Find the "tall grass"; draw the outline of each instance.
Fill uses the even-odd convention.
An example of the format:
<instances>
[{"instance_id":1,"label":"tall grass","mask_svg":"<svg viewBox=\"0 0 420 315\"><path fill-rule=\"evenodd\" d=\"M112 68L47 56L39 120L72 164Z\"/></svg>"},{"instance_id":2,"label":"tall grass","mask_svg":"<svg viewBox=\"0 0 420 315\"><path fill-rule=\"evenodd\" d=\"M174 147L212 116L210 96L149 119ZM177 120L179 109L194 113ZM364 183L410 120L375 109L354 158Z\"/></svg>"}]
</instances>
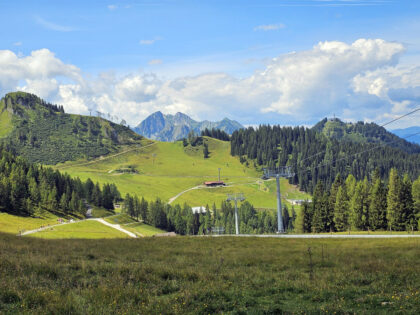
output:
<instances>
[{"instance_id":1,"label":"tall grass","mask_svg":"<svg viewBox=\"0 0 420 315\"><path fill-rule=\"evenodd\" d=\"M417 313L420 308L420 267L418 263L420 255L419 239L359 240L298 240L282 239L186 237L115 240L45 240L21 238L3 234L0 239L0 313L143 314L204 314L227 313L237 314L286 313L359 313L363 314L394 313Z\"/></svg>"}]
</instances>

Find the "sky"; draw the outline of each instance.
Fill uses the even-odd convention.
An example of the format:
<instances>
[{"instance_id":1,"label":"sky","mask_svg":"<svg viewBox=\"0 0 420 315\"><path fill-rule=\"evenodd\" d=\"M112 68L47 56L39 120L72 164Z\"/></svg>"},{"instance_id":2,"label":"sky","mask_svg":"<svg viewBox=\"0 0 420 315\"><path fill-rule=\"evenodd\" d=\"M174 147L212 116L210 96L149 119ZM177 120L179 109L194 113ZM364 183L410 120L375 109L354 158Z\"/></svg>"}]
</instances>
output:
<instances>
[{"instance_id":1,"label":"sky","mask_svg":"<svg viewBox=\"0 0 420 315\"><path fill-rule=\"evenodd\" d=\"M388 0L228 0L178 1L174 0L108 1L97 0L83 1L10 1L0 0L0 95L19 90L34 93L50 102L64 105L66 112L82 114L98 111L125 120L134 127L155 110L170 114L182 112L198 120L220 120L227 117L246 125L273 124L310 126L325 117L335 116L347 121L372 121L380 124L420 107L420 1ZM388 127L392 129L420 125L420 111Z\"/></svg>"}]
</instances>

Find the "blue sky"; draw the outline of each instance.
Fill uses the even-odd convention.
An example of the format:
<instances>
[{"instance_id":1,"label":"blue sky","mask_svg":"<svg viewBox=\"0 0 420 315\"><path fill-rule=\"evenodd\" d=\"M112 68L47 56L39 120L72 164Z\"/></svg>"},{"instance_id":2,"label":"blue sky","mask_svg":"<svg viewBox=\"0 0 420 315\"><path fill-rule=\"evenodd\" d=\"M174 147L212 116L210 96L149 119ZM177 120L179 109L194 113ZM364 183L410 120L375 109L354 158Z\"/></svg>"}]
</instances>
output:
<instances>
[{"instance_id":1,"label":"blue sky","mask_svg":"<svg viewBox=\"0 0 420 315\"><path fill-rule=\"evenodd\" d=\"M420 64L420 1L373 0L239 1L0 1L0 50L5 55L0 60L0 94L15 90L27 90L38 94L51 101L63 103L69 112L86 113L88 108L94 107L101 111L124 117L133 125L155 110L171 113L181 110L197 119L222 119L225 115L246 124L273 123L310 125L326 116L335 114L348 120L362 120L385 121L418 106L420 98L419 68ZM414 117L394 127L414 125L419 117ZM41 76L34 73L41 68L45 70ZM371 54L368 59L364 59L366 50ZM309 65L315 65L311 71L306 71ZM354 72L348 65L356 64ZM331 63L325 62L325 58L331 58ZM30 73L25 68L34 69Z\"/></svg>"}]
</instances>

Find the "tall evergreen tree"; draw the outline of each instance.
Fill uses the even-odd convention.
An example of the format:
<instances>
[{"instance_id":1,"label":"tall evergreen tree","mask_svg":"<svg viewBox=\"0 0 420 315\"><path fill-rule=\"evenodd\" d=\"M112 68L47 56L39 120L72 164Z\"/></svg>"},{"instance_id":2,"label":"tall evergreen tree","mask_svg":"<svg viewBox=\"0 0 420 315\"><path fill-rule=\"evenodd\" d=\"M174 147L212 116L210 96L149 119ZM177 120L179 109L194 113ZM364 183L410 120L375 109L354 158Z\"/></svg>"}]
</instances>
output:
<instances>
[{"instance_id":1,"label":"tall evergreen tree","mask_svg":"<svg viewBox=\"0 0 420 315\"><path fill-rule=\"evenodd\" d=\"M413 211L415 218L417 221L417 228L420 229L420 175L419 178L413 182L412 186L413 206Z\"/></svg>"},{"instance_id":2,"label":"tall evergreen tree","mask_svg":"<svg viewBox=\"0 0 420 315\"><path fill-rule=\"evenodd\" d=\"M395 168L392 168L390 172L387 199L387 219L389 228L399 231L405 229L404 215L404 211L401 198L402 184L401 180Z\"/></svg>"},{"instance_id":3,"label":"tall evergreen tree","mask_svg":"<svg viewBox=\"0 0 420 315\"><path fill-rule=\"evenodd\" d=\"M387 193L386 188L383 183L379 175L374 175L373 179L373 183L370 195L369 214L369 228L373 230L386 229L387 225L386 213L387 207Z\"/></svg>"},{"instance_id":4,"label":"tall evergreen tree","mask_svg":"<svg viewBox=\"0 0 420 315\"><path fill-rule=\"evenodd\" d=\"M343 185L339 187L337 192L335 205L334 212L334 222L336 230L340 232L340 231L344 231L348 229L349 227L349 211L348 202L345 185Z\"/></svg>"}]
</instances>

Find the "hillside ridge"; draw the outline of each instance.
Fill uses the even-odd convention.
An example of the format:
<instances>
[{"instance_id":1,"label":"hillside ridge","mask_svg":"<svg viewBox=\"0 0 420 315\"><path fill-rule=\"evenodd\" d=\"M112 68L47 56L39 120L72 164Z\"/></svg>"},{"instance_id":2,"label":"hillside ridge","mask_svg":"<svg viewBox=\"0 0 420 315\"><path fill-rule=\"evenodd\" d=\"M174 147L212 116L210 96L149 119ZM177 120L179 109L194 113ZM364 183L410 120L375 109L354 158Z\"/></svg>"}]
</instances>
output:
<instances>
[{"instance_id":1,"label":"hillside ridge","mask_svg":"<svg viewBox=\"0 0 420 315\"><path fill-rule=\"evenodd\" d=\"M13 92L5 95L0 101L0 120L6 127L0 134L4 142L18 154L23 156L31 162L46 164L53 164L81 158L93 158L112 153L118 151L120 145L139 144L142 138L127 127L116 124L103 118L70 114L65 113L63 106L51 104L32 94L24 92Z\"/></svg>"}]
</instances>

